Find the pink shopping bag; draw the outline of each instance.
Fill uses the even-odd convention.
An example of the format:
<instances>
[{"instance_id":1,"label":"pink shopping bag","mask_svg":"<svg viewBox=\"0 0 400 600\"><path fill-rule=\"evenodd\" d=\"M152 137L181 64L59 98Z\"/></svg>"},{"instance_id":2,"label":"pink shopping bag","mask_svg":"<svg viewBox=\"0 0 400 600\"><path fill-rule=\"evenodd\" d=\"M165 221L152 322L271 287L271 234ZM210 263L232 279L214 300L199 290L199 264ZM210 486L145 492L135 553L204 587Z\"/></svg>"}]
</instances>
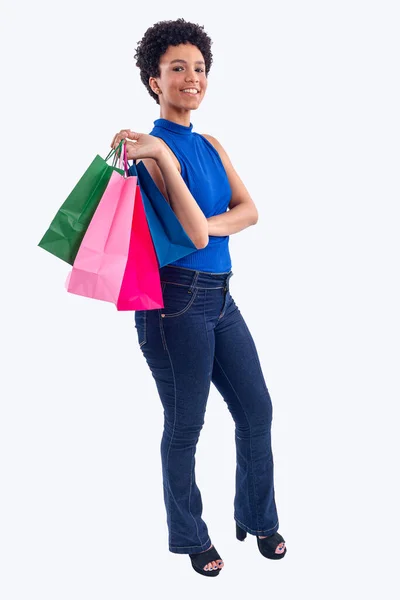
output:
<instances>
[{"instance_id":1,"label":"pink shopping bag","mask_svg":"<svg viewBox=\"0 0 400 600\"><path fill-rule=\"evenodd\" d=\"M114 303L118 310L139 310L164 308L158 262L145 214L142 197L136 176L125 177L114 171L86 232L65 285L68 292Z\"/></svg>"}]
</instances>

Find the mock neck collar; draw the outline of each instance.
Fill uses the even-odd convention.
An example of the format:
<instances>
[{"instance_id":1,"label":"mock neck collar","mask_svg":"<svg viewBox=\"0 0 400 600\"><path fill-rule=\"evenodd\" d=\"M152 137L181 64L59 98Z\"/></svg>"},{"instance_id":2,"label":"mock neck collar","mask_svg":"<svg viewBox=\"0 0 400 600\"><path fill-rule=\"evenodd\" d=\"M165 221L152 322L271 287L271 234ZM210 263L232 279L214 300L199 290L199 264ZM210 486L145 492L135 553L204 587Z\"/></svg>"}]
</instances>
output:
<instances>
[{"instance_id":1,"label":"mock neck collar","mask_svg":"<svg viewBox=\"0 0 400 600\"><path fill-rule=\"evenodd\" d=\"M189 126L185 126L163 118L159 118L154 121L154 126L164 128L176 133L181 134L188 135L192 134L193 125L191 122Z\"/></svg>"}]
</instances>

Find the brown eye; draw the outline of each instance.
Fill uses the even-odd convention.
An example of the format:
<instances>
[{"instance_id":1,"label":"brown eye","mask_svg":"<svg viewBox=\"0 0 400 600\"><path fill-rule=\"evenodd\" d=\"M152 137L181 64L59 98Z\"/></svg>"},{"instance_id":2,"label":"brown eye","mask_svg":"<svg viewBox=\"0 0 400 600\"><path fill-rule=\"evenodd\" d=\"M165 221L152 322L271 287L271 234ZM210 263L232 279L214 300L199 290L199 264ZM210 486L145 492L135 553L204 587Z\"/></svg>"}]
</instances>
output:
<instances>
[{"instance_id":1,"label":"brown eye","mask_svg":"<svg viewBox=\"0 0 400 600\"><path fill-rule=\"evenodd\" d=\"M175 71L178 69L180 69L184 67L176 67L172 69ZM197 68L196 70L200 70L202 72L205 70L201 68Z\"/></svg>"}]
</instances>

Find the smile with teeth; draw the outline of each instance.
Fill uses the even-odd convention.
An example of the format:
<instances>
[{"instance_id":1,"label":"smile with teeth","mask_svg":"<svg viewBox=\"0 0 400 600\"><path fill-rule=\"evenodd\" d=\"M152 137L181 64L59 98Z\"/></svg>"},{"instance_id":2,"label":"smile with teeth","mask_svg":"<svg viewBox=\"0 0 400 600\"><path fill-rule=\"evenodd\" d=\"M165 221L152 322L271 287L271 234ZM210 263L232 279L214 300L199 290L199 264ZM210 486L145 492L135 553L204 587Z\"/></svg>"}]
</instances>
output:
<instances>
[{"instance_id":1,"label":"smile with teeth","mask_svg":"<svg viewBox=\"0 0 400 600\"><path fill-rule=\"evenodd\" d=\"M187 93L192 95L196 95L198 92L198 90L194 88L189 88L182 90L183 93Z\"/></svg>"}]
</instances>

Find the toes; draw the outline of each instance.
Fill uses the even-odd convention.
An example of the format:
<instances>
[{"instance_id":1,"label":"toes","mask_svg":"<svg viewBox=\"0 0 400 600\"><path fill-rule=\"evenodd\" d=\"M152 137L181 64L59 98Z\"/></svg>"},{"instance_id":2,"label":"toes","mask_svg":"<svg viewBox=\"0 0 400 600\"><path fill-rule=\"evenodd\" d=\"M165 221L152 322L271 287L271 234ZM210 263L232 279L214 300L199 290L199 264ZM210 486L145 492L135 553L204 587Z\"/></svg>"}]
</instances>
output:
<instances>
[{"instance_id":1,"label":"toes","mask_svg":"<svg viewBox=\"0 0 400 600\"><path fill-rule=\"evenodd\" d=\"M281 542L277 547L275 550L275 553L280 554L282 554L284 552L285 548L285 542Z\"/></svg>"},{"instance_id":2,"label":"toes","mask_svg":"<svg viewBox=\"0 0 400 600\"><path fill-rule=\"evenodd\" d=\"M222 559L218 559L217 561L213 561L204 566L203 569L207 571L213 570L220 569L224 566L224 563Z\"/></svg>"},{"instance_id":3,"label":"toes","mask_svg":"<svg viewBox=\"0 0 400 600\"><path fill-rule=\"evenodd\" d=\"M220 568L219 565L217 565L216 561L213 561L209 563L204 567L204 570L210 571L211 570L215 570L219 568ZM223 565L220 566L222 567Z\"/></svg>"}]
</instances>

